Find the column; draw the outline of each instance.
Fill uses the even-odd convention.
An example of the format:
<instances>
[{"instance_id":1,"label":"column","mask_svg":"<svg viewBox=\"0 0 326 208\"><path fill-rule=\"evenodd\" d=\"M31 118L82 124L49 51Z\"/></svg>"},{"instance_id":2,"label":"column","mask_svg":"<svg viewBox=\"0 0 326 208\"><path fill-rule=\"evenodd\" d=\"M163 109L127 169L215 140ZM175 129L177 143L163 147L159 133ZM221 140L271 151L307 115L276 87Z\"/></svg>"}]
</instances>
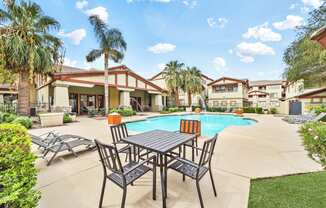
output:
<instances>
[{"instance_id":1,"label":"column","mask_svg":"<svg viewBox=\"0 0 326 208\"><path fill-rule=\"evenodd\" d=\"M61 111L59 112L65 111L70 112L69 100L68 85L62 84L54 84L54 91L53 106L53 110L56 111Z\"/></svg>"},{"instance_id":2,"label":"column","mask_svg":"<svg viewBox=\"0 0 326 208\"><path fill-rule=\"evenodd\" d=\"M2 94L0 94L0 104L4 104L4 95Z\"/></svg>"},{"instance_id":3,"label":"column","mask_svg":"<svg viewBox=\"0 0 326 208\"><path fill-rule=\"evenodd\" d=\"M163 109L162 100L162 95L160 94L152 94L152 111L161 111Z\"/></svg>"},{"instance_id":4,"label":"column","mask_svg":"<svg viewBox=\"0 0 326 208\"><path fill-rule=\"evenodd\" d=\"M120 91L120 106L126 107L130 107L130 92L128 91Z\"/></svg>"}]
</instances>

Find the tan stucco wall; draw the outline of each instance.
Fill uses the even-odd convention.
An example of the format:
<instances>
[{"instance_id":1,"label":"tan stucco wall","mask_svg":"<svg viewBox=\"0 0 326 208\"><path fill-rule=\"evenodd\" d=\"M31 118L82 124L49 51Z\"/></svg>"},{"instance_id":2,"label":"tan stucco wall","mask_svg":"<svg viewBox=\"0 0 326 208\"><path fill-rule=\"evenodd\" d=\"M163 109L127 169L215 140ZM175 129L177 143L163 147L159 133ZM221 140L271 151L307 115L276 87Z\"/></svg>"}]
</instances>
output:
<instances>
[{"instance_id":1,"label":"tan stucco wall","mask_svg":"<svg viewBox=\"0 0 326 208\"><path fill-rule=\"evenodd\" d=\"M104 87L99 86L95 86L91 88L82 87L70 86L69 89L69 93L84 94L100 94L104 95Z\"/></svg>"},{"instance_id":2,"label":"tan stucco wall","mask_svg":"<svg viewBox=\"0 0 326 208\"><path fill-rule=\"evenodd\" d=\"M38 103L48 103L49 101L49 86L46 86L38 90L37 91L37 99Z\"/></svg>"},{"instance_id":3,"label":"tan stucco wall","mask_svg":"<svg viewBox=\"0 0 326 208\"><path fill-rule=\"evenodd\" d=\"M110 88L109 92L110 98L109 102L110 108L115 108L119 107L119 91L115 88Z\"/></svg>"}]
</instances>

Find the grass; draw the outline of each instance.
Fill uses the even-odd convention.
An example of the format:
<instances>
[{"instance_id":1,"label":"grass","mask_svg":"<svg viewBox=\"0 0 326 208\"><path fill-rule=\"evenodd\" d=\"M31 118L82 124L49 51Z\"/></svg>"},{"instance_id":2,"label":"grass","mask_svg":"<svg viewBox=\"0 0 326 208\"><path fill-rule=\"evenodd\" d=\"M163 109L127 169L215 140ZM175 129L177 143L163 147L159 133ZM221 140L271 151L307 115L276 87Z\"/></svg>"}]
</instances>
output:
<instances>
[{"instance_id":1,"label":"grass","mask_svg":"<svg viewBox=\"0 0 326 208\"><path fill-rule=\"evenodd\" d=\"M310 173L290 176L286 176L266 179L262 179L252 180L251 185L248 208L317 208L326 207L326 171L322 171L324 172Z\"/></svg>"}]
</instances>

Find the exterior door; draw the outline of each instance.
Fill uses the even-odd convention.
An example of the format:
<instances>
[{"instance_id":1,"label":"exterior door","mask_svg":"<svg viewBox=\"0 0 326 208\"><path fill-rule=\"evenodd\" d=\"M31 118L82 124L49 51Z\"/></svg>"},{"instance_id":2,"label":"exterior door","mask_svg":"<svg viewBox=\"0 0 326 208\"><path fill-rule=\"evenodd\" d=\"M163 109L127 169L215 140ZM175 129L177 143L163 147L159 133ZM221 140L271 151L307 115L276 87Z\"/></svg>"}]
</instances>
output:
<instances>
[{"instance_id":1,"label":"exterior door","mask_svg":"<svg viewBox=\"0 0 326 208\"><path fill-rule=\"evenodd\" d=\"M289 106L289 114L292 115L301 115L302 113L302 103L299 101L290 101Z\"/></svg>"}]
</instances>

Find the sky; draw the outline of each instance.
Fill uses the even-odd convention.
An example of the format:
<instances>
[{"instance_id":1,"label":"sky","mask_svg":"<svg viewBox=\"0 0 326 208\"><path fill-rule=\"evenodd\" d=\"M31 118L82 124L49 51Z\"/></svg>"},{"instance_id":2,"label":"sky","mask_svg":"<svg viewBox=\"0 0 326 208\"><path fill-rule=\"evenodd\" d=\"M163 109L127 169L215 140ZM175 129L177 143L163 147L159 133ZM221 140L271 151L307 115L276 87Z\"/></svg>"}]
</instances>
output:
<instances>
[{"instance_id":1,"label":"sky","mask_svg":"<svg viewBox=\"0 0 326 208\"><path fill-rule=\"evenodd\" d=\"M52 32L64 41L65 52L65 64L86 69L92 68L103 69L103 57L92 63L87 63L85 57L90 50L96 49L98 45L88 18L91 14L96 14L111 27L117 28L122 32L128 47L122 62L141 76L149 78L162 70L165 64L172 60L178 60L189 66L196 66L206 75L214 79L224 76L236 78L255 80L270 79L280 79L285 66L282 60L282 55L287 46L295 39L296 35L295 27L305 24L308 12L320 6L323 0L275 0L271 1L253 0L105 0L36 0L46 14L58 20L61 25L60 31ZM111 60L110 66L118 65Z\"/></svg>"}]
</instances>

